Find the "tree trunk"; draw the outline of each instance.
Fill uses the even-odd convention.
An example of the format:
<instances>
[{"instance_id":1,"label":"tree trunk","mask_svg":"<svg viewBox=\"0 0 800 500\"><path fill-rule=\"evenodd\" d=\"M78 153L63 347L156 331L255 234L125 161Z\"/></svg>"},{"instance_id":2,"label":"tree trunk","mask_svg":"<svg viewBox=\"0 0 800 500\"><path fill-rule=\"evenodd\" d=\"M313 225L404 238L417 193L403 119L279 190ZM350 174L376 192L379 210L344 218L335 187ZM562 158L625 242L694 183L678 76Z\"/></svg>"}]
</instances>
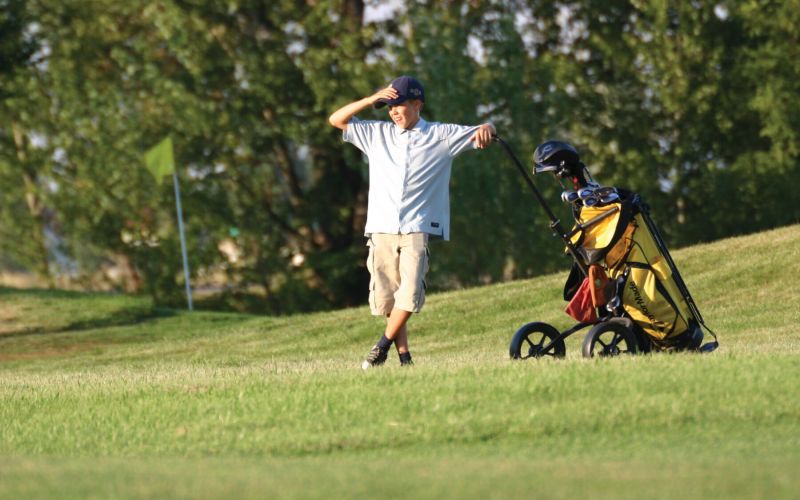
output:
<instances>
[{"instance_id":1,"label":"tree trunk","mask_svg":"<svg viewBox=\"0 0 800 500\"><path fill-rule=\"evenodd\" d=\"M44 216L44 206L37 188L37 172L28 162L26 137L16 122L12 121L11 126L18 159L20 163L25 190L25 200L33 222L30 235L37 255L33 257L34 270L47 281L49 287L54 288L54 282L50 270L48 254L44 234L45 225Z\"/></svg>"}]
</instances>

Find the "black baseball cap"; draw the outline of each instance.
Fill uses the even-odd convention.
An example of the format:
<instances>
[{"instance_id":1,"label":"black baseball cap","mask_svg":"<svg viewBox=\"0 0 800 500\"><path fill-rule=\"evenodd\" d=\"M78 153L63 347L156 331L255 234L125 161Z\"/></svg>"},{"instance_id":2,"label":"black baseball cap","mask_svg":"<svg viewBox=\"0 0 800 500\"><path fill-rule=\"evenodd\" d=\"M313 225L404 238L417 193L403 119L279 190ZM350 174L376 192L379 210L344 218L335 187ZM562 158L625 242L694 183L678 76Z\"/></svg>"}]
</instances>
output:
<instances>
[{"instance_id":1,"label":"black baseball cap","mask_svg":"<svg viewBox=\"0 0 800 500\"><path fill-rule=\"evenodd\" d=\"M424 89L421 83L415 78L408 76L400 76L391 82L391 86L397 91L398 97L392 100L386 99L380 99L373 105L377 109L381 108L387 105L395 106L402 103L409 99L417 99L425 102Z\"/></svg>"}]
</instances>

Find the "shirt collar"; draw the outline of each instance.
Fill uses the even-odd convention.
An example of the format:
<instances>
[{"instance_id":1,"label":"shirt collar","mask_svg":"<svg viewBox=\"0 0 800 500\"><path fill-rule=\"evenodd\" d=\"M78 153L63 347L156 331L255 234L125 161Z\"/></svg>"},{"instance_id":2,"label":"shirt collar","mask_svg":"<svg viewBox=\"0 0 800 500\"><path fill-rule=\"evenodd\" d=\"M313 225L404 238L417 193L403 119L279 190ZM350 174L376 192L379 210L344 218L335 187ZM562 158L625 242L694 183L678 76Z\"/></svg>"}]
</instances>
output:
<instances>
[{"instance_id":1,"label":"shirt collar","mask_svg":"<svg viewBox=\"0 0 800 500\"><path fill-rule=\"evenodd\" d=\"M400 133L405 133L411 130L418 132L424 133L427 130L428 126L428 122L426 121L421 117L420 117L416 124L410 129L402 129Z\"/></svg>"}]
</instances>

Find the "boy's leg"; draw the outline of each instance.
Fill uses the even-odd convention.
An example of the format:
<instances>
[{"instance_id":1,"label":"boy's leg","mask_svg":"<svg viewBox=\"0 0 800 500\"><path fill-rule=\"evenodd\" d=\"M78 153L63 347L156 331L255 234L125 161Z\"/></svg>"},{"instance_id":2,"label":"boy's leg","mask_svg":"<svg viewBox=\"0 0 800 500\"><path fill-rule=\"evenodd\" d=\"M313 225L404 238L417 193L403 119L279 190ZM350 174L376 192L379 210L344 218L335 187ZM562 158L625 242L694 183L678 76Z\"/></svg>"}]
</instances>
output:
<instances>
[{"instance_id":1,"label":"boy's leg","mask_svg":"<svg viewBox=\"0 0 800 500\"><path fill-rule=\"evenodd\" d=\"M399 253L397 245L397 235L391 235L376 233L371 236L368 241L369 253L367 260L367 268L371 276L369 302L372 315L384 315L388 317L393 309L395 300L394 295L400 286L399 259Z\"/></svg>"},{"instance_id":2,"label":"boy's leg","mask_svg":"<svg viewBox=\"0 0 800 500\"><path fill-rule=\"evenodd\" d=\"M428 236L422 233L405 235L373 235L370 241L371 252L368 261L368 268L374 280L376 287L371 290L370 299L373 314L387 314L387 324L384 334L370 353L363 366L365 368L383 363L386 358L386 352L394 342L402 362L407 358L403 364L410 364L407 322L413 312L418 312L424 303L424 277L428 270L427 248ZM386 292L393 289L395 293L390 297ZM391 308L390 312L380 311L387 306Z\"/></svg>"},{"instance_id":3,"label":"boy's leg","mask_svg":"<svg viewBox=\"0 0 800 500\"><path fill-rule=\"evenodd\" d=\"M424 279L428 269L428 235L423 233L413 233L401 236L401 241L399 245L399 260L398 271L400 275L400 286L395 295L395 304L387 320L387 326L385 336L393 339L402 362L406 357L409 362L410 358L408 344L408 332L407 323L413 311L418 313L425 301Z\"/></svg>"},{"instance_id":4,"label":"boy's leg","mask_svg":"<svg viewBox=\"0 0 800 500\"><path fill-rule=\"evenodd\" d=\"M384 315L389 318L394 308L394 294L400 285L398 239L397 235L376 233L371 236L368 243L369 253L367 260L367 266L371 277L369 302L372 315ZM383 335L373 347L362 365L364 369L383 364L394 339Z\"/></svg>"},{"instance_id":5,"label":"boy's leg","mask_svg":"<svg viewBox=\"0 0 800 500\"><path fill-rule=\"evenodd\" d=\"M408 352L408 339L407 322L412 313L401 309L394 308L391 313L387 317L387 326L384 335L389 339L393 340L399 354Z\"/></svg>"},{"instance_id":6,"label":"boy's leg","mask_svg":"<svg viewBox=\"0 0 800 500\"><path fill-rule=\"evenodd\" d=\"M407 323L397 332L397 336L395 338L395 345L400 360L401 366L408 366L413 364L408 346L408 336Z\"/></svg>"}]
</instances>

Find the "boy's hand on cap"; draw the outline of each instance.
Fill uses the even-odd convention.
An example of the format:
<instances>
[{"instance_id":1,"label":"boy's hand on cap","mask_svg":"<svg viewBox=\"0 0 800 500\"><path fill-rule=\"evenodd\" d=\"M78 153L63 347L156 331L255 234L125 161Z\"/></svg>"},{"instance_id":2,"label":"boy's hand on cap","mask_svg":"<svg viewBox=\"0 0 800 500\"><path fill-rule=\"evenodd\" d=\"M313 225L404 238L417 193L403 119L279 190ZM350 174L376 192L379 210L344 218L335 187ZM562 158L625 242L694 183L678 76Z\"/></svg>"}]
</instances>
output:
<instances>
[{"instance_id":1,"label":"boy's hand on cap","mask_svg":"<svg viewBox=\"0 0 800 500\"><path fill-rule=\"evenodd\" d=\"M390 85L389 86L378 91L374 94L370 98L373 104L379 100L382 99L392 100L397 98L398 96L397 90Z\"/></svg>"}]
</instances>

